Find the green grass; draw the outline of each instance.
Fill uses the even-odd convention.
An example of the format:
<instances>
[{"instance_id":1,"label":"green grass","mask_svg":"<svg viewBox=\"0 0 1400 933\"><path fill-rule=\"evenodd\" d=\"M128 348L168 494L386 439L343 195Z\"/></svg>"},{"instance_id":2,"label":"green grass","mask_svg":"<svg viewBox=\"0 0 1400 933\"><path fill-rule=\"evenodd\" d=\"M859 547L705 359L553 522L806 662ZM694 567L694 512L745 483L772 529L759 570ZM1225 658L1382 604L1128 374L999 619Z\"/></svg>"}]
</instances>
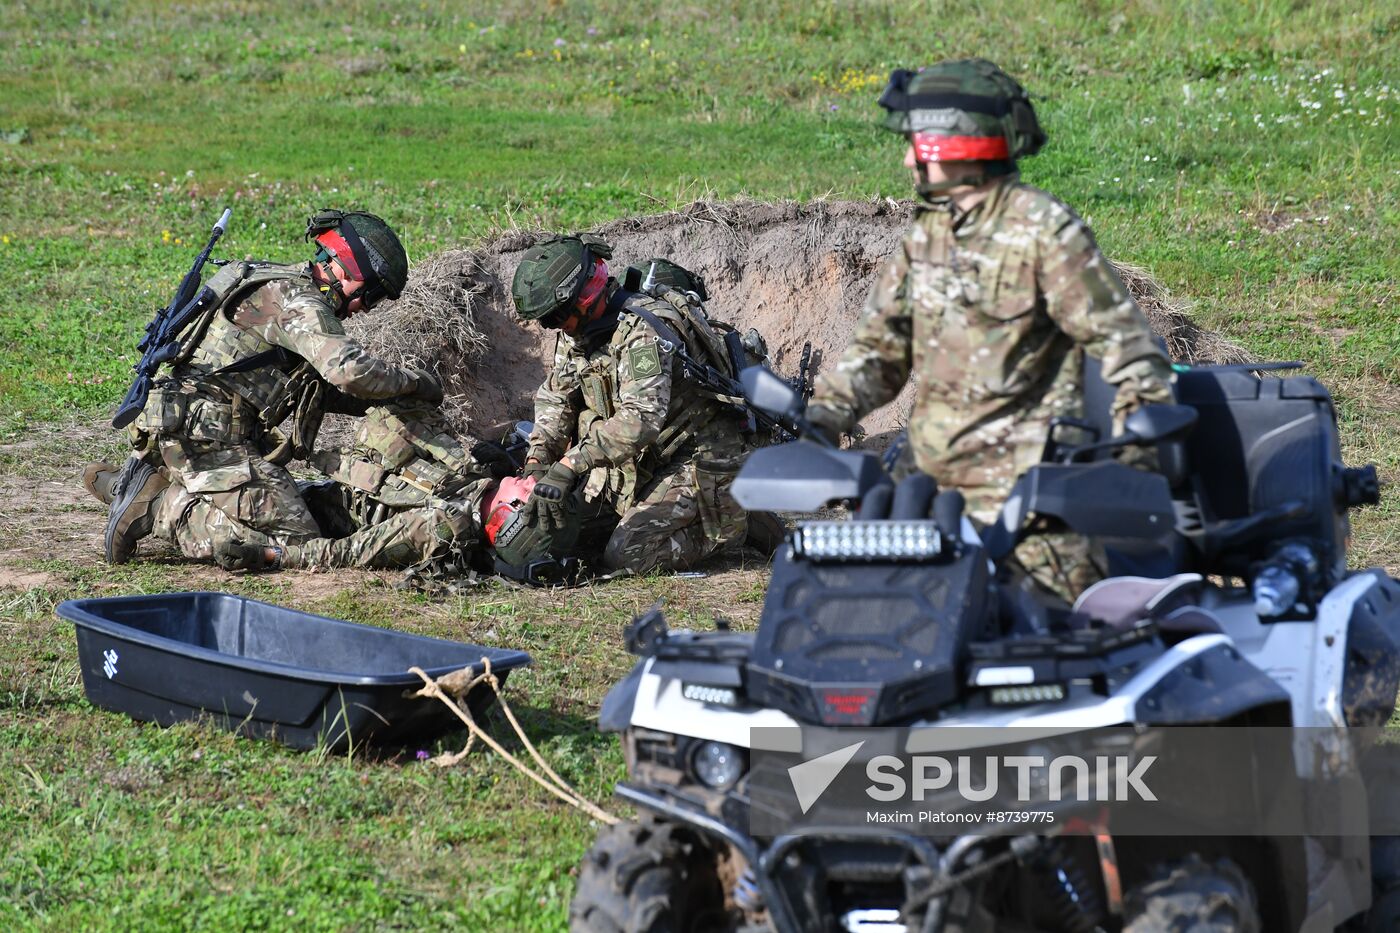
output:
<instances>
[{"instance_id":1,"label":"green grass","mask_svg":"<svg viewBox=\"0 0 1400 933\"><path fill-rule=\"evenodd\" d=\"M17 441L106 412L124 390L139 330L174 286L222 205L237 209L221 253L300 258L302 219L319 205L364 205L391 218L416 257L516 224L576 228L707 197L907 197L899 142L875 129L874 99L889 68L974 53L1002 62L1034 92L1052 142L1023 172L1087 215L1110 256L1144 265L1176 293L1194 299L1198 319L1265 357L1303 359L1339 391L1348 448L1398 475L1397 422L1400 172L1393 157L1400 134L1400 13L1384 2L1331 2L921 3L754 0L666 5L636 2L404 4L51 0L0 6L0 140L0 171L0 441ZM560 929L590 825L484 754L446 772L404 759L320 758L189 726L163 730L92 709L81 696L71 631L50 614L58 598L209 585L177 563L109 569L76 559L34 566L49 583L0 589L0 920L4 929L375 928ZM538 664L509 687L543 749L590 798L603 802L622 765L616 743L595 735L592 718L606 686L628 667L616 635L628 615L666 593L693 622L718 609L751 621L763 581L756 576L723 594L674 580L635 581L557 597L492 587L443 601L399 593L372 576L318 596L284 580L236 580L231 590L361 621L532 650ZM1357 522L1361 560L1397 562L1395 496ZM56 476L54 445L0 451L0 476Z\"/></svg>"}]
</instances>

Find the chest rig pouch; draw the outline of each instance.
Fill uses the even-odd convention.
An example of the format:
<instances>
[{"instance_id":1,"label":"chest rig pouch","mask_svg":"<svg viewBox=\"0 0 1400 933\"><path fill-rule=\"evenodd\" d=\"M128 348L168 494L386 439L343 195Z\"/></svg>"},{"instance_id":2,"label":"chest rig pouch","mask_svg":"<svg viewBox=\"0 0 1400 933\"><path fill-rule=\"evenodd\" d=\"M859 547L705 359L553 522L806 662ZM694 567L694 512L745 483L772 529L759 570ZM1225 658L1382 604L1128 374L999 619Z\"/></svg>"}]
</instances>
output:
<instances>
[{"instance_id":1,"label":"chest rig pouch","mask_svg":"<svg viewBox=\"0 0 1400 933\"><path fill-rule=\"evenodd\" d=\"M603 351L595 351L584 365L580 374L580 383L584 404L591 416L590 421L610 419L616 411L615 399L618 388L618 378L615 358ZM580 434L585 433L582 424Z\"/></svg>"}]
</instances>

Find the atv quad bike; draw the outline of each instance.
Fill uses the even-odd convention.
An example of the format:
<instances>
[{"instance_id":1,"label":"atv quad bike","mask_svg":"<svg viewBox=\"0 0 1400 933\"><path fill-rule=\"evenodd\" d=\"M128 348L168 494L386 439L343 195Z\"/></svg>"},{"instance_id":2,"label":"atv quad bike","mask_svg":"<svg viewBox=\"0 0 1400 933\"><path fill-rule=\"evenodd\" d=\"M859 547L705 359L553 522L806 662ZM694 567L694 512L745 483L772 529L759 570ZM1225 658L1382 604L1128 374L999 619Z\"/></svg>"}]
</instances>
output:
<instances>
[{"instance_id":1,"label":"atv quad bike","mask_svg":"<svg viewBox=\"0 0 1400 933\"><path fill-rule=\"evenodd\" d=\"M656 609L634 621L626 638L641 661L605 699L599 726L621 735L629 776L616 790L640 818L604 829L582 865L570 919L574 930L938 931L943 930L1270 930L1389 929L1397 913L1392 892L1373 905L1371 843L1364 835L1245 837L1182 834L1162 837L1051 836L1023 826L1014 833L923 836L888 826L871 832L753 832L760 782L750 737L765 726L899 726L947 738L953 725L1034 726L1060 731L1224 724L1347 731L1388 720L1399 684L1400 585L1380 570L1350 571L1346 565L1349 508L1379 500L1375 468L1343 468L1332 399L1312 378L1260 376L1245 367L1203 367L1180 373L1176 405L1145 408L1129 418L1125 435L1110 438L1105 404L1086 421L1055 423L1044 461L1021 476L996 523L979 528L962 515L961 497L916 472L895 485L875 455L799 442L752 454L733 489L744 506L808 513L839 503L853 510L849 521L801 521L778 553L757 632L670 632ZM1004 565L1032 518L1055 521L1104 545L1112 574L1069 607L1026 596ZM751 370L744 384L752 402L801 423L800 401L777 380ZM1162 472L1137 472L1110 459L1119 447L1156 444ZM1290 745L1279 772L1310 776L1315 763L1296 759ZM1381 839L1379 863L1395 861Z\"/></svg>"}]
</instances>

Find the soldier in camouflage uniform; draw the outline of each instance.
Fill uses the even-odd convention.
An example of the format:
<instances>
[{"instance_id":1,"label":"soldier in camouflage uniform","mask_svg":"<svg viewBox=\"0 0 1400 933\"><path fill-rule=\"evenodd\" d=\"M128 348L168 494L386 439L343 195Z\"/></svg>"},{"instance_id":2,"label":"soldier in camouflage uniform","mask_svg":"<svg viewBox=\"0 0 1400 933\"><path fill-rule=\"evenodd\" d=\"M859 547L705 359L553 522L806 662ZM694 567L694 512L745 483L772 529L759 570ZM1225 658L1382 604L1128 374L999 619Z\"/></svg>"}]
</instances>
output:
<instances>
[{"instance_id":1,"label":"soldier in camouflage uniform","mask_svg":"<svg viewBox=\"0 0 1400 933\"><path fill-rule=\"evenodd\" d=\"M729 369L722 343L693 293L653 282L642 292L629 291L608 274L611 248L589 235L550 239L527 250L515 274L511 291L520 317L560 330L552 372L538 391L525 473L538 479L525 508L525 516L549 529L563 524L561 510L576 491L582 496L585 530L581 548L588 548L589 530L603 530L602 564L607 569L637 572L685 569L726 546L744 542L747 518L728 491L747 450L742 413L687 381L672 353L682 343L690 357Z\"/></svg>"},{"instance_id":2,"label":"soldier in camouflage uniform","mask_svg":"<svg viewBox=\"0 0 1400 933\"><path fill-rule=\"evenodd\" d=\"M399 568L438 560L466 568L485 543L481 508L497 479L514 472L507 454L497 445L477 443L469 448L452 433L439 407L416 400L398 400L371 407L358 425L353 444L347 451L315 451L310 459L330 480L302 486L303 497L325 536L267 546L234 538L218 542L214 557L227 570L257 570L287 568Z\"/></svg>"},{"instance_id":3,"label":"soldier in camouflage uniform","mask_svg":"<svg viewBox=\"0 0 1400 933\"><path fill-rule=\"evenodd\" d=\"M992 521L1018 475L1040 459L1053 416L1083 416L1083 353L1101 360L1103 377L1116 387L1115 424L1140 404L1172 401L1171 370L1142 313L1098 248L1088 226L1060 200L1019 180L1015 159L1036 153L1045 139L1021 85L988 61L945 62L919 72L896 71L880 102L889 112L886 127L909 138L905 164L913 170L921 203L901 245L878 273L852 341L837 365L820 379L806 417L832 437L851 429L857 419L892 400L913 374L918 388L907 432L917 466L944 486L964 492L971 517L983 523ZM1068 599L1104 574L1103 560L1081 537L1055 532L1029 538L1014 555L1030 580Z\"/></svg>"},{"instance_id":4,"label":"soldier in camouflage uniform","mask_svg":"<svg viewBox=\"0 0 1400 933\"><path fill-rule=\"evenodd\" d=\"M400 368L373 356L346 334L340 319L374 305L381 297L397 298L407 279L407 256L393 231L377 216L360 212L324 211L311 219L306 237L315 239L319 250L310 265L288 266L247 262L229 262L206 284L219 298L192 330L132 427L137 450L107 491L112 500L104 545L106 559L116 564L130 559L140 538L152 533L175 543L187 557L211 558L218 542L235 538L259 544L284 544L317 538L321 531L283 463L309 452L324 411L364 412L364 401L410 396L440 402L443 391L432 373ZM294 417L289 437L282 437L276 429L289 415Z\"/></svg>"}]
</instances>

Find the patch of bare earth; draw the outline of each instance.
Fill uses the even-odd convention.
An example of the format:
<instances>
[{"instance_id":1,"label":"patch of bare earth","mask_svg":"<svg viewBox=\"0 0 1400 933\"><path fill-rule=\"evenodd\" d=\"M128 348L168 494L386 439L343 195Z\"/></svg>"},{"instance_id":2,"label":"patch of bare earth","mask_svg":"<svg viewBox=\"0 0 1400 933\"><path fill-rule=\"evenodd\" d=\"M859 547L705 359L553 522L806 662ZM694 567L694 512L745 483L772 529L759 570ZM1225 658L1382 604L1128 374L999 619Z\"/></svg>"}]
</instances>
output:
<instances>
[{"instance_id":1,"label":"patch of bare earth","mask_svg":"<svg viewBox=\"0 0 1400 933\"><path fill-rule=\"evenodd\" d=\"M708 285L710 314L744 329L755 327L766 337L775 371L794 375L805 343L812 343L815 373L839 356L849 341L878 267L895 249L912 216L911 202L879 201L816 201L808 203L696 202L679 211L619 220L596 229L614 248L613 271L656 257L667 257L701 275ZM552 232L511 231L476 249L444 251L417 265L404 298L380 313L352 319L351 329L379 353L405 362L434 364L446 380L453 423L463 430L531 416L533 391L543 382L555 343L555 332L519 324L510 301L509 284L523 252ZM1143 269L1120 264L1119 271L1176 359L1207 362L1241 361L1246 357L1237 346L1194 325L1184 302L1174 298ZM864 420L868 435L886 434L902 425L912 400L908 388L897 401Z\"/></svg>"}]
</instances>

